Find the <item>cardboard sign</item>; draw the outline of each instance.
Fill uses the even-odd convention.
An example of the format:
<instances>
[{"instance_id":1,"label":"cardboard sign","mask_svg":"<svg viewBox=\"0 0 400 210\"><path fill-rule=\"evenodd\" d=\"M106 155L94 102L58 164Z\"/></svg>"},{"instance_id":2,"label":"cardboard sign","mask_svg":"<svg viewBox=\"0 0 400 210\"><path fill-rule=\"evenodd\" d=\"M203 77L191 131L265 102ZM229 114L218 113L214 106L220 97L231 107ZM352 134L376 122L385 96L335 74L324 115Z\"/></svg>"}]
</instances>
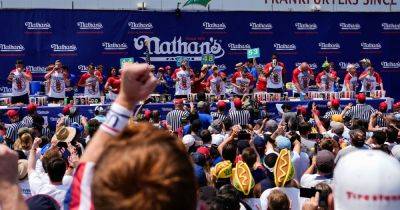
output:
<instances>
[{"instance_id":1,"label":"cardboard sign","mask_svg":"<svg viewBox=\"0 0 400 210\"><path fill-rule=\"evenodd\" d=\"M259 58L260 56L260 52L259 48L255 48L247 50L247 58L250 59L255 58Z\"/></svg>"},{"instance_id":2,"label":"cardboard sign","mask_svg":"<svg viewBox=\"0 0 400 210\"><path fill-rule=\"evenodd\" d=\"M213 65L214 63L215 56L211 54L204 54L203 56L202 54L201 64L204 65Z\"/></svg>"},{"instance_id":3,"label":"cardboard sign","mask_svg":"<svg viewBox=\"0 0 400 210\"><path fill-rule=\"evenodd\" d=\"M121 58L120 61L120 68L122 69L124 64L127 63L134 63L134 58L132 57L128 58Z\"/></svg>"}]
</instances>

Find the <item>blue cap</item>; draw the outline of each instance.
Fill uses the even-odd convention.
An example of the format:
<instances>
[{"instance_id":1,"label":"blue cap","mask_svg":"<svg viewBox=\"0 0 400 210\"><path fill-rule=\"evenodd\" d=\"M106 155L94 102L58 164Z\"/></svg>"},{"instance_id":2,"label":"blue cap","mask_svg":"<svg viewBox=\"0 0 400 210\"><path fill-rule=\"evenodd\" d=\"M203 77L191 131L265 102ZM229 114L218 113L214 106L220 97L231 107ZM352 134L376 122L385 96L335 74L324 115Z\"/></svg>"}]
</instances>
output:
<instances>
[{"instance_id":1,"label":"blue cap","mask_svg":"<svg viewBox=\"0 0 400 210\"><path fill-rule=\"evenodd\" d=\"M265 142L264 138L258 135L255 135L254 140L254 145L257 147L265 147Z\"/></svg>"},{"instance_id":2,"label":"blue cap","mask_svg":"<svg viewBox=\"0 0 400 210\"><path fill-rule=\"evenodd\" d=\"M75 128L78 133L82 133L84 129L83 126L79 125L79 124L75 122L71 124L71 127Z\"/></svg>"},{"instance_id":3,"label":"blue cap","mask_svg":"<svg viewBox=\"0 0 400 210\"><path fill-rule=\"evenodd\" d=\"M283 149L287 149L290 150L291 148L291 143L289 138L283 136L280 136L276 137L276 143L277 147L281 150Z\"/></svg>"}]
</instances>

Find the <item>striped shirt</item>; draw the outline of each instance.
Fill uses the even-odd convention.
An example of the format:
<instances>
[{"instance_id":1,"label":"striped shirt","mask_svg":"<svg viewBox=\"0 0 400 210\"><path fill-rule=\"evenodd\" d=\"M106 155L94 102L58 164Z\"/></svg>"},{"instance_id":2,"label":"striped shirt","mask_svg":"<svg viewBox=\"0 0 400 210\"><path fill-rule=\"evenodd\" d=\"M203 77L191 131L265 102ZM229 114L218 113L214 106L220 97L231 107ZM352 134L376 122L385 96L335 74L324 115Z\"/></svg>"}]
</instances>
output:
<instances>
[{"instance_id":1,"label":"striped shirt","mask_svg":"<svg viewBox=\"0 0 400 210\"><path fill-rule=\"evenodd\" d=\"M333 109L329 111L325 113L326 114L322 117L326 119L331 119L332 115L339 114L340 116L341 112L342 111L337 110L333 110Z\"/></svg>"},{"instance_id":2,"label":"striped shirt","mask_svg":"<svg viewBox=\"0 0 400 210\"><path fill-rule=\"evenodd\" d=\"M181 128L182 118L183 116L187 117L189 116L189 112L188 111L178 110L173 110L168 113L166 117L167 123L167 124L171 126L172 130L172 131L176 131L180 126Z\"/></svg>"},{"instance_id":3,"label":"striped shirt","mask_svg":"<svg viewBox=\"0 0 400 210\"><path fill-rule=\"evenodd\" d=\"M6 134L5 138L10 139L13 144L18 137L18 130L23 127L25 127L25 126L22 121L21 121L9 124L6 130Z\"/></svg>"},{"instance_id":4,"label":"striped shirt","mask_svg":"<svg viewBox=\"0 0 400 210\"><path fill-rule=\"evenodd\" d=\"M212 115L213 120L220 119L218 120L224 121L230 117L226 114L217 112L211 112L211 117Z\"/></svg>"},{"instance_id":5,"label":"striped shirt","mask_svg":"<svg viewBox=\"0 0 400 210\"><path fill-rule=\"evenodd\" d=\"M45 136L49 138L50 140L52 136L52 134L51 130L47 127L43 127L41 133L42 136Z\"/></svg>"},{"instance_id":6,"label":"striped shirt","mask_svg":"<svg viewBox=\"0 0 400 210\"><path fill-rule=\"evenodd\" d=\"M82 115L77 115L71 116L69 115L65 117L64 122L65 126L70 126L74 123L76 123L80 125L82 125L81 123L81 119Z\"/></svg>"},{"instance_id":7,"label":"striped shirt","mask_svg":"<svg viewBox=\"0 0 400 210\"><path fill-rule=\"evenodd\" d=\"M379 116L377 118L376 124L380 127L387 127L388 125L386 121L385 121L383 117ZM388 113L382 113L384 117L388 117L386 116L390 114Z\"/></svg>"},{"instance_id":8,"label":"striped shirt","mask_svg":"<svg viewBox=\"0 0 400 210\"><path fill-rule=\"evenodd\" d=\"M22 123L27 127L32 127L33 121L33 120L32 116L28 115L26 116L22 119Z\"/></svg>"},{"instance_id":9,"label":"striped shirt","mask_svg":"<svg viewBox=\"0 0 400 210\"><path fill-rule=\"evenodd\" d=\"M232 125L245 125L249 124L250 118L250 114L248 110L244 110L243 109L239 110L230 110L229 112L229 116L232 122Z\"/></svg>"},{"instance_id":10,"label":"striped shirt","mask_svg":"<svg viewBox=\"0 0 400 210\"><path fill-rule=\"evenodd\" d=\"M359 119L366 121L369 121L370 119L371 113L372 115L375 111L374 108L367 104L356 104L356 105L346 112L345 116L352 118Z\"/></svg>"}]
</instances>

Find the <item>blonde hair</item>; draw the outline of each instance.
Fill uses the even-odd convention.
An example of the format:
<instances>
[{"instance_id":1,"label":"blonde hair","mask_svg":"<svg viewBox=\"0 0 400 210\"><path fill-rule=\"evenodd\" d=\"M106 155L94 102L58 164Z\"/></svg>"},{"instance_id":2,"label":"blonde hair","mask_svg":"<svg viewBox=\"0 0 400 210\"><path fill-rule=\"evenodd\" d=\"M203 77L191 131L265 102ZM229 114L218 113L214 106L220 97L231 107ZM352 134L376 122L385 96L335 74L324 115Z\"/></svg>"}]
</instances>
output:
<instances>
[{"instance_id":1,"label":"blonde hair","mask_svg":"<svg viewBox=\"0 0 400 210\"><path fill-rule=\"evenodd\" d=\"M25 133L21 135L21 137L16 140L14 144L14 149L17 150L30 150L32 146L33 142L32 136L28 133Z\"/></svg>"}]
</instances>

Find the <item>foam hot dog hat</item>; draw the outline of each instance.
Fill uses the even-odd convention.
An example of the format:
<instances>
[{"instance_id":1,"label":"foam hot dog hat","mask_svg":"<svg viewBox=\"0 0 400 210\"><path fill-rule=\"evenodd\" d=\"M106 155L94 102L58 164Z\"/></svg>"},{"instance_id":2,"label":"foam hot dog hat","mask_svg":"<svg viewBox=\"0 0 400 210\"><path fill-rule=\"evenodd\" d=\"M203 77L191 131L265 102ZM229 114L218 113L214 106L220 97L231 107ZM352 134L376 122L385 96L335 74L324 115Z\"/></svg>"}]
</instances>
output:
<instances>
[{"instance_id":1,"label":"foam hot dog hat","mask_svg":"<svg viewBox=\"0 0 400 210\"><path fill-rule=\"evenodd\" d=\"M228 160L220 162L214 167L212 168L211 169L210 173L218 179L219 178L230 178L232 174L232 163Z\"/></svg>"},{"instance_id":2,"label":"foam hot dog hat","mask_svg":"<svg viewBox=\"0 0 400 210\"><path fill-rule=\"evenodd\" d=\"M253 178L250 170L247 164L242 161L239 161L236 165L236 166L232 171L232 184L234 187L245 195L248 195L255 184L255 182Z\"/></svg>"},{"instance_id":3,"label":"foam hot dog hat","mask_svg":"<svg viewBox=\"0 0 400 210\"><path fill-rule=\"evenodd\" d=\"M294 168L292 164L291 159L290 151L286 149L282 149L280 152L274 167L274 180L276 187L282 187L286 184L285 183L293 179L294 175Z\"/></svg>"}]
</instances>

